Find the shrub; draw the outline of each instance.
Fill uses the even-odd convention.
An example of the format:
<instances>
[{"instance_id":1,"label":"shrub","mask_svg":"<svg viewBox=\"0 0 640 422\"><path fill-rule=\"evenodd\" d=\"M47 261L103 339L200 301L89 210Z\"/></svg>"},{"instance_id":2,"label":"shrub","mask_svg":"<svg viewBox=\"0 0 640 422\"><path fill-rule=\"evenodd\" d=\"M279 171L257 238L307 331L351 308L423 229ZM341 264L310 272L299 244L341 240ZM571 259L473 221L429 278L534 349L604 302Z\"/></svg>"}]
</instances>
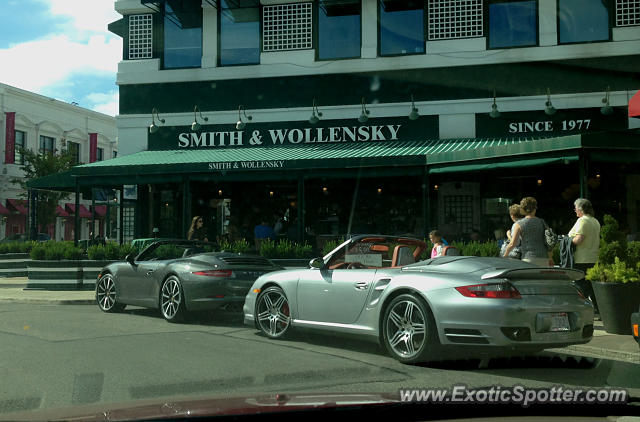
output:
<instances>
[{"instance_id":1,"label":"shrub","mask_svg":"<svg viewBox=\"0 0 640 422\"><path fill-rule=\"evenodd\" d=\"M231 245L231 250L236 253L248 253L252 250L251 246L248 241L244 239L240 239L233 242L232 247Z\"/></svg>"},{"instance_id":2,"label":"shrub","mask_svg":"<svg viewBox=\"0 0 640 422\"><path fill-rule=\"evenodd\" d=\"M639 275L640 269L640 264L635 267L630 267L623 261L616 257L613 264L607 264L599 262L595 264L592 268L588 269L585 278L590 281L595 281L608 283L609 282L627 283L632 282L638 282L640 279Z\"/></svg>"},{"instance_id":3,"label":"shrub","mask_svg":"<svg viewBox=\"0 0 640 422\"><path fill-rule=\"evenodd\" d=\"M130 244L123 244L119 246L118 251L117 260L124 260L127 255L136 253L133 246Z\"/></svg>"},{"instance_id":4,"label":"shrub","mask_svg":"<svg viewBox=\"0 0 640 422\"><path fill-rule=\"evenodd\" d=\"M640 262L640 241L631 241L633 242L628 242L627 247L627 258L626 263L632 268L636 268Z\"/></svg>"},{"instance_id":5,"label":"shrub","mask_svg":"<svg viewBox=\"0 0 640 422\"><path fill-rule=\"evenodd\" d=\"M622 245L619 241L615 241L608 243L602 241L600 245L598 256L598 262L605 264L612 264L615 262L615 258L619 258L626 261L627 256L627 252L626 247Z\"/></svg>"},{"instance_id":6,"label":"shrub","mask_svg":"<svg viewBox=\"0 0 640 422\"><path fill-rule=\"evenodd\" d=\"M274 241L269 239L265 239L260 243L259 254L264 257L269 258L275 258L276 256L276 246Z\"/></svg>"},{"instance_id":7,"label":"shrub","mask_svg":"<svg viewBox=\"0 0 640 422\"><path fill-rule=\"evenodd\" d=\"M324 256L333 250L340 245L340 244L344 242L340 240L332 240L327 242L323 245L322 252L322 256Z\"/></svg>"},{"instance_id":8,"label":"shrub","mask_svg":"<svg viewBox=\"0 0 640 422\"><path fill-rule=\"evenodd\" d=\"M30 252L30 256L32 260L44 260L47 248L46 248L45 244L39 244L34 246Z\"/></svg>"},{"instance_id":9,"label":"shrub","mask_svg":"<svg viewBox=\"0 0 640 422\"><path fill-rule=\"evenodd\" d=\"M312 258L313 256L313 249L311 245L305 242L303 245L295 244L294 251L294 258L299 259L308 258Z\"/></svg>"},{"instance_id":10,"label":"shrub","mask_svg":"<svg viewBox=\"0 0 640 422\"><path fill-rule=\"evenodd\" d=\"M63 249L63 258L69 260L79 260L84 258L85 257L85 253L83 249L79 247L77 247L72 244L68 244L64 246L63 245L62 251Z\"/></svg>"},{"instance_id":11,"label":"shrub","mask_svg":"<svg viewBox=\"0 0 640 422\"><path fill-rule=\"evenodd\" d=\"M106 258L106 250L105 246L99 245L92 245L94 246L90 246L87 250L87 253L88 259L93 260L105 260Z\"/></svg>"}]
</instances>

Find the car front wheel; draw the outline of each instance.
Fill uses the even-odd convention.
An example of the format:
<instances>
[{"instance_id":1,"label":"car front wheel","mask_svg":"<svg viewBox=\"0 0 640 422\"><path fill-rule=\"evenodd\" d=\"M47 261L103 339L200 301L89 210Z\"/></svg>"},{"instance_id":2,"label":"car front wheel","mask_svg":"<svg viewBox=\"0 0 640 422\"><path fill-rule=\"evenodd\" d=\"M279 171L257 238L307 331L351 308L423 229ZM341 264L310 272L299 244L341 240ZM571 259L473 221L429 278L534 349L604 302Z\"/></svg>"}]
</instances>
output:
<instances>
[{"instance_id":1,"label":"car front wheel","mask_svg":"<svg viewBox=\"0 0 640 422\"><path fill-rule=\"evenodd\" d=\"M284 337L289 330L291 319L288 301L282 289L274 286L268 288L258 296L256 307L256 312L259 329L268 337L274 339Z\"/></svg>"},{"instance_id":2,"label":"car front wheel","mask_svg":"<svg viewBox=\"0 0 640 422\"><path fill-rule=\"evenodd\" d=\"M382 324L383 343L389 354L402 363L410 364L437 359L437 348L439 344L435 322L424 300L412 294L402 294L393 299L384 312Z\"/></svg>"},{"instance_id":3,"label":"car front wheel","mask_svg":"<svg viewBox=\"0 0 640 422\"><path fill-rule=\"evenodd\" d=\"M160 296L160 307L162 316L169 322L180 322L184 321L186 312L184 301L183 289L180 281L177 276L172 275L165 280L162 286Z\"/></svg>"},{"instance_id":4,"label":"car front wheel","mask_svg":"<svg viewBox=\"0 0 640 422\"><path fill-rule=\"evenodd\" d=\"M96 288L96 300L99 307L103 312L107 312L109 313L122 311L126 305L117 302L116 288L114 278L112 274L107 273L102 275L98 281Z\"/></svg>"}]
</instances>

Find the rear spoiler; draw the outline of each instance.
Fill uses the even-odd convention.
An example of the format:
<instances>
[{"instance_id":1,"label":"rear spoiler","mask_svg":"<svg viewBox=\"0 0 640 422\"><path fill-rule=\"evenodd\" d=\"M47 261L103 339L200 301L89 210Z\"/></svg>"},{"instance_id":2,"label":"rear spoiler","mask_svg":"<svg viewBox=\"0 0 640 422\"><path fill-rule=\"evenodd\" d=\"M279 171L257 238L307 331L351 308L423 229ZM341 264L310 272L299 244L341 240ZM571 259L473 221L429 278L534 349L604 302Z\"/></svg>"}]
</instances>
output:
<instances>
[{"instance_id":1,"label":"rear spoiler","mask_svg":"<svg viewBox=\"0 0 640 422\"><path fill-rule=\"evenodd\" d=\"M486 280L502 278L513 279L536 279L540 280L561 279L567 279L573 281L583 279L585 274L582 270L559 268L549 268L531 267L533 268L509 269L502 269L489 272L481 276L482 280Z\"/></svg>"}]
</instances>

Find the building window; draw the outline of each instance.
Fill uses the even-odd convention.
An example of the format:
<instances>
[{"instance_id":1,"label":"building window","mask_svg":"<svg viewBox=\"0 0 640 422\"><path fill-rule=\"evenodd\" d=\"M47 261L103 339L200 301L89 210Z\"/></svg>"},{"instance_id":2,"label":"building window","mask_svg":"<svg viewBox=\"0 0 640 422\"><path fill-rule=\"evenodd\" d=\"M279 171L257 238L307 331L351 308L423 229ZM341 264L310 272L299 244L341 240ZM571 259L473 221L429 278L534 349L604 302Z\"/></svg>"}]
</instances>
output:
<instances>
[{"instance_id":1,"label":"building window","mask_svg":"<svg viewBox=\"0 0 640 422\"><path fill-rule=\"evenodd\" d=\"M129 15L129 59L147 59L152 58L152 33L153 23L151 14L145 14L141 15Z\"/></svg>"},{"instance_id":2,"label":"building window","mask_svg":"<svg viewBox=\"0 0 640 422\"><path fill-rule=\"evenodd\" d=\"M640 0L616 0L616 26L625 26L640 25Z\"/></svg>"},{"instance_id":3,"label":"building window","mask_svg":"<svg viewBox=\"0 0 640 422\"><path fill-rule=\"evenodd\" d=\"M103 161L104 159L104 149L102 148L97 148L96 155L96 161Z\"/></svg>"},{"instance_id":4,"label":"building window","mask_svg":"<svg viewBox=\"0 0 640 422\"><path fill-rule=\"evenodd\" d=\"M483 0L433 0L429 2L428 17L428 40L434 40L478 37L483 36Z\"/></svg>"},{"instance_id":5,"label":"building window","mask_svg":"<svg viewBox=\"0 0 640 422\"><path fill-rule=\"evenodd\" d=\"M473 195L448 195L444 197L444 212L447 224L454 224L460 228L463 233L470 233L473 228Z\"/></svg>"},{"instance_id":6,"label":"building window","mask_svg":"<svg viewBox=\"0 0 640 422\"><path fill-rule=\"evenodd\" d=\"M15 133L14 156L14 164L24 165L24 160L23 151L26 147L26 132L16 130Z\"/></svg>"},{"instance_id":7,"label":"building window","mask_svg":"<svg viewBox=\"0 0 640 422\"><path fill-rule=\"evenodd\" d=\"M559 43L571 43L609 40L610 36L610 30L609 25L610 19L608 10L601 0L559 0L558 7L558 17Z\"/></svg>"},{"instance_id":8,"label":"building window","mask_svg":"<svg viewBox=\"0 0 640 422\"><path fill-rule=\"evenodd\" d=\"M264 6L263 11L263 51L267 52L272 51L278 51L308 49L312 48L312 3L298 3L294 4L285 4L269 6Z\"/></svg>"},{"instance_id":9,"label":"building window","mask_svg":"<svg viewBox=\"0 0 640 422\"><path fill-rule=\"evenodd\" d=\"M251 7L235 8L230 7L225 0L220 0L219 16L220 28L220 65L240 65L259 64L260 60L260 14L259 3L256 1Z\"/></svg>"},{"instance_id":10,"label":"building window","mask_svg":"<svg viewBox=\"0 0 640 422\"><path fill-rule=\"evenodd\" d=\"M40 154L54 154L55 150L55 139L47 136L41 135L40 138L40 143L39 150Z\"/></svg>"},{"instance_id":11,"label":"building window","mask_svg":"<svg viewBox=\"0 0 640 422\"><path fill-rule=\"evenodd\" d=\"M329 59L352 58L361 56L361 0L344 1L334 0L319 0L318 5L318 46L318 58L322 60Z\"/></svg>"},{"instance_id":12,"label":"building window","mask_svg":"<svg viewBox=\"0 0 640 422\"><path fill-rule=\"evenodd\" d=\"M537 45L538 39L537 0L513 1L507 1L491 0L489 7L489 48L520 47Z\"/></svg>"},{"instance_id":13,"label":"building window","mask_svg":"<svg viewBox=\"0 0 640 422\"><path fill-rule=\"evenodd\" d=\"M164 55L163 66L165 69L172 68L181 68L200 67L202 59L202 8L199 2L172 2L164 2Z\"/></svg>"},{"instance_id":14,"label":"building window","mask_svg":"<svg viewBox=\"0 0 640 422\"><path fill-rule=\"evenodd\" d=\"M72 165L76 165L80 163L80 146L78 143L72 142L68 142L68 151L72 158Z\"/></svg>"},{"instance_id":15,"label":"building window","mask_svg":"<svg viewBox=\"0 0 640 422\"><path fill-rule=\"evenodd\" d=\"M425 45L424 2L413 0L406 1L398 0L379 0L379 45L380 55L395 55L425 53Z\"/></svg>"}]
</instances>

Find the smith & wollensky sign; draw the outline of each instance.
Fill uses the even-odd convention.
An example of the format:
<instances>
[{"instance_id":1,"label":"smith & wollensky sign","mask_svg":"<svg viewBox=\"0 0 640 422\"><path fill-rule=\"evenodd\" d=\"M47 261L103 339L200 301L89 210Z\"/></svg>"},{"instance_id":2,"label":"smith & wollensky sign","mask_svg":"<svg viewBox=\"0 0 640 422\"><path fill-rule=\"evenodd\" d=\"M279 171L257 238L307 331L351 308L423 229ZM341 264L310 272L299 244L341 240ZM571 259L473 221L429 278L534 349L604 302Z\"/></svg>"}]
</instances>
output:
<instances>
[{"instance_id":1,"label":"smith & wollensky sign","mask_svg":"<svg viewBox=\"0 0 640 422\"><path fill-rule=\"evenodd\" d=\"M358 143L437 139L439 135L438 116L423 116L414 121L405 118L388 118L372 119L362 124L355 119L323 121L313 125L306 122L248 123L243 130L236 130L235 124L213 125L203 125L200 131L192 132L188 126L170 127L162 127L154 134L149 134L149 150L207 149L293 146L303 147L314 145L318 146L339 143Z\"/></svg>"}]
</instances>

